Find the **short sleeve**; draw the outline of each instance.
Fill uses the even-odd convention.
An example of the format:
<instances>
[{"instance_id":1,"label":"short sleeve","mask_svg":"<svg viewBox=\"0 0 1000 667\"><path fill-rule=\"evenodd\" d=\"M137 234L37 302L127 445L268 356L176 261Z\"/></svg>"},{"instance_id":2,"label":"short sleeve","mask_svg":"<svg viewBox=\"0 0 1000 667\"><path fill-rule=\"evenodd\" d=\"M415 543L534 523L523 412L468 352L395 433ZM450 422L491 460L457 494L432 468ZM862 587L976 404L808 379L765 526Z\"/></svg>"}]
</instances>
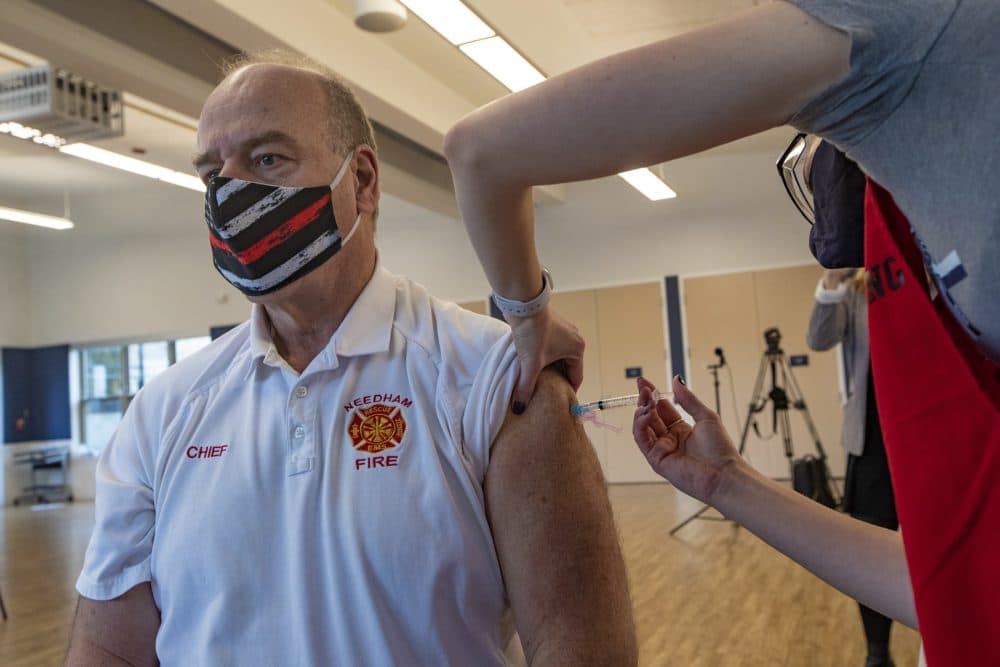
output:
<instances>
[{"instance_id":1,"label":"short sleeve","mask_svg":"<svg viewBox=\"0 0 1000 667\"><path fill-rule=\"evenodd\" d=\"M886 2L882 0L786 0L800 8L821 22L847 34L851 40L850 67L846 76L823 91L791 118L790 123L799 130L823 136L846 152L879 127L905 100L920 72L922 64L954 13L958 0L914 0Z\"/></svg>"},{"instance_id":2,"label":"short sleeve","mask_svg":"<svg viewBox=\"0 0 1000 667\"><path fill-rule=\"evenodd\" d=\"M114 435L99 457L96 469L95 525L76 586L82 596L96 600L108 600L118 597L139 583L152 580L150 561L154 536L155 518L152 457L154 436L143 420L143 395L141 391L133 401Z\"/></svg>"},{"instance_id":3,"label":"short sleeve","mask_svg":"<svg viewBox=\"0 0 1000 667\"><path fill-rule=\"evenodd\" d=\"M512 336L508 330L487 351L467 393L462 418L463 445L472 460L478 480L483 481L489 462L490 450L506 417L518 375L517 357Z\"/></svg>"}]
</instances>

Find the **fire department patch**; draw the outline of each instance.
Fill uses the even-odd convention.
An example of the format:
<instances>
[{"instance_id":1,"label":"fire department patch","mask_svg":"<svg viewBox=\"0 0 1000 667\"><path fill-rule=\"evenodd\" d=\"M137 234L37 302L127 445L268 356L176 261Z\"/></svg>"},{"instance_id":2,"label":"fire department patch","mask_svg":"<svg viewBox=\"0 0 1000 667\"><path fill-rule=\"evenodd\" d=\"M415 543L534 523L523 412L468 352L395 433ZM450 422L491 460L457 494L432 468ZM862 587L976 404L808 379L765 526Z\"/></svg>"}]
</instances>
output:
<instances>
[{"instance_id":1,"label":"fire department patch","mask_svg":"<svg viewBox=\"0 0 1000 667\"><path fill-rule=\"evenodd\" d=\"M366 408L356 409L348 425L348 434L356 450L371 453L378 453L399 447L402 443L407 426L406 421L399 406L391 406L379 403Z\"/></svg>"}]
</instances>

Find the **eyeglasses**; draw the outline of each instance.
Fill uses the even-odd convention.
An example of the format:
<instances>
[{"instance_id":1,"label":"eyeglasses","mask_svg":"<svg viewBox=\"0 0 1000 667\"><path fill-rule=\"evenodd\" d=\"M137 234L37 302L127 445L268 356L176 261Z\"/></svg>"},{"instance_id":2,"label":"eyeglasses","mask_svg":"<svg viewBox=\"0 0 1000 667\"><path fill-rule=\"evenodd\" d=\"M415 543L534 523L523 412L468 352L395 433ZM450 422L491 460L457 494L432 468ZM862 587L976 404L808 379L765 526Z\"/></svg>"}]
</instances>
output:
<instances>
[{"instance_id":1,"label":"eyeglasses","mask_svg":"<svg viewBox=\"0 0 1000 667\"><path fill-rule=\"evenodd\" d=\"M812 195L808 182L808 175L805 170L806 162L805 156L807 145L807 134L799 133L794 138L779 158L776 165L780 177L788 195L797 209L811 226L815 221L815 214Z\"/></svg>"}]
</instances>

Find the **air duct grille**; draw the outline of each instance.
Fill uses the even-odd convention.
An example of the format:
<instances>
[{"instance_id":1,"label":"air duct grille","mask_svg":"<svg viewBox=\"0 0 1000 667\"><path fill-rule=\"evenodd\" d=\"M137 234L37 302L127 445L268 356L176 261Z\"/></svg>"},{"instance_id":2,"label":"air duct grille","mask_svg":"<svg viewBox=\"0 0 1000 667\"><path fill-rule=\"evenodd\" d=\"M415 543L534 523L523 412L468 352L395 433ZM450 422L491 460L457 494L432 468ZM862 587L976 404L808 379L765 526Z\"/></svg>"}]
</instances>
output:
<instances>
[{"instance_id":1,"label":"air duct grille","mask_svg":"<svg viewBox=\"0 0 1000 667\"><path fill-rule=\"evenodd\" d=\"M61 68L43 65L0 74L0 122L18 123L72 142L87 141L122 135L124 131L122 97L119 91L109 89Z\"/></svg>"}]
</instances>

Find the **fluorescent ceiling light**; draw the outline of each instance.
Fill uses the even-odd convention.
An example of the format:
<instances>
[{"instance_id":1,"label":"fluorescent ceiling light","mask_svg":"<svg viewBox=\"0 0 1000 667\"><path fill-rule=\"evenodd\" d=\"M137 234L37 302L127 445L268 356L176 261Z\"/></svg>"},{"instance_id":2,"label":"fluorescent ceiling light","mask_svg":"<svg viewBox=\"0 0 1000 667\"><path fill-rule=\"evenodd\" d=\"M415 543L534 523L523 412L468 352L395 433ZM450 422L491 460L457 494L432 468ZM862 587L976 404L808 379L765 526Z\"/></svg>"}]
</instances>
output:
<instances>
[{"instance_id":1,"label":"fluorescent ceiling light","mask_svg":"<svg viewBox=\"0 0 1000 667\"><path fill-rule=\"evenodd\" d=\"M398 0L402 4L419 17L432 28L456 46L493 36L495 32L460 0Z\"/></svg>"},{"instance_id":2,"label":"fluorescent ceiling light","mask_svg":"<svg viewBox=\"0 0 1000 667\"><path fill-rule=\"evenodd\" d=\"M460 46L462 51L511 91L515 92L528 88L545 80L543 75L501 37L492 37Z\"/></svg>"},{"instance_id":3,"label":"fluorescent ceiling light","mask_svg":"<svg viewBox=\"0 0 1000 667\"><path fill-rule=\"evenodd\" d=\"M523 90L544 81L546 77L505 40L495 35L494 31L460 0L397 0L442 35L512 92ZM646 167L617 174L630 185L652 201L675 198L678 194Z\"/></svg>"},{"instance_id":4,"label":"fluorescent ceiling light","mask_svg":"<svg viewBox=\"0 0 1000 667\"><path fill-rule=\"evenodd\" d=\"M53 148L57 148L65 144L66 140L61 137L48 133L44 133L38 129L22 125L16 122L10 121L0 123L0 134L7 134L20 139L29 140L39 144Z\"/></svg>"},{"instance_id":5,"label":"fluorescent ceiling light","mask_svg":"<svg viewBox=\"0 0 1000 667\"><path fill-rule=\"evenodd\" d=\"M203 183L197 178L191 175L176 171L148 162L79 142L58 148L60 152L122 170L182 187L202 192L206 189Z\"/></svg>"},{"instance_id":6,"label":"fluorescent ceiling light","mask_svg":"<svg viewBox=\"0 0 1000 667\"><path fill-rule=\"evenodd\" d=\"M205 192L207 188L200 178L193 175L171 170L169 174L159 179L164 182L200 192Z\"/></svg>"},{"instance_id":7,"label":"fluorescent ceiling light","mask_svg":"<svg viewBox=\"0 0 1000 667\"><path fill-rule=\"evenodd\" d=\"M617 174L633 187L649 199L653 201L675 198L678 194L646 167L621 173Z\"/></svg>"},{"instance_id":8,"label":"fluorescent ceiling light","mask_svg":"<svg viewBox=\"0 0 1000 667\"><path fill-rule=\"evenodd\" d=\"M20 210L0 207L0 219L15 222L44 227L52 229L61 230L70 229L74 227L74 223L68 219Z\"/></svg>"},{"instance_id":9,"label":"fluorescent ceiling light","mask_svg":"<svg viewBox=\"0 0 1000 667\"><path fill-rule=\"evenodd\" d=\"M168 174L170 170L154 164L82 143L75 143L59 148L60 152L115 168L151 178L159 179Z\"/></svg>"}]
</instances>

